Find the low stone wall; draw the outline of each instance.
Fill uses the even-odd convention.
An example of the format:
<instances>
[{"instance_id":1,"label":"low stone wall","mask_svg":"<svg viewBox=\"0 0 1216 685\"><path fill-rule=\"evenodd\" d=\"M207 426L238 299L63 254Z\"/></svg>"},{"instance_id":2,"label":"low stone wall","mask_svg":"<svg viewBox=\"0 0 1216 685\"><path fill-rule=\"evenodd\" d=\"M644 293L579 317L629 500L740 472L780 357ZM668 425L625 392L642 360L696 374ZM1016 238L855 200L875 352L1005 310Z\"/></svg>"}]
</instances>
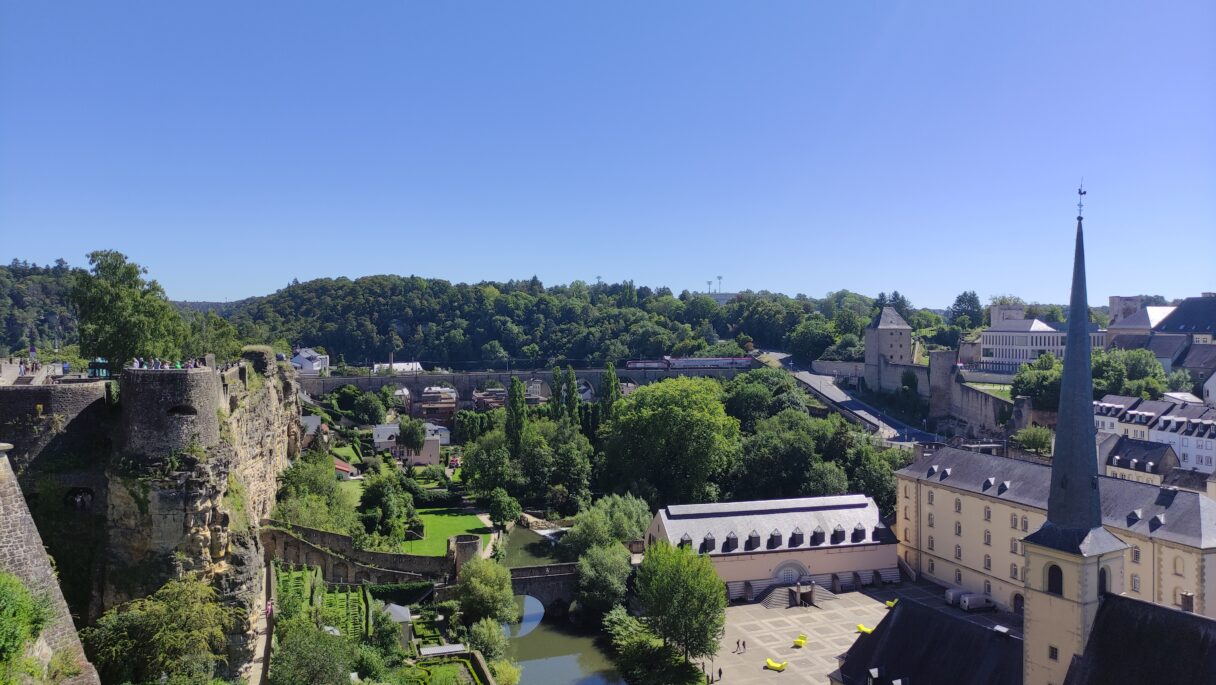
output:
<instances>
[{"instance_id":1,"label":"low stone wall","mask_svg":"<svg viewBox=\"0 0 1216 685\"><path fill-rule=\"evenodd\" d=\"M818 374L825 375L845 377L864 377L865 371L865 362L833 361L817 360L812 362L812 371Z\"/></svg>"},{"instance_id":2,"label":"low stone wall","mask_svg":"<svg viewBox=\"0 0 1216 685\"><path fill-rule=\"evenodd\" d=\"M343 574L344 570L355 570L350 564L362 566L367 574L392 574L391 580L374 579L370 582L395 582L399 578L403 580L416 580L423 577L440 578L448 576L454 568L454 561L450 556L438 557L357 550L350 536L300 526L296 526L267 519L262 522L262 538L268 558L281 559L290 563L304 563L330 569L325 579L342 575L353 578L357 575ZM307 547L300 547L303 542Z\"/></svg>"}]
</instances>

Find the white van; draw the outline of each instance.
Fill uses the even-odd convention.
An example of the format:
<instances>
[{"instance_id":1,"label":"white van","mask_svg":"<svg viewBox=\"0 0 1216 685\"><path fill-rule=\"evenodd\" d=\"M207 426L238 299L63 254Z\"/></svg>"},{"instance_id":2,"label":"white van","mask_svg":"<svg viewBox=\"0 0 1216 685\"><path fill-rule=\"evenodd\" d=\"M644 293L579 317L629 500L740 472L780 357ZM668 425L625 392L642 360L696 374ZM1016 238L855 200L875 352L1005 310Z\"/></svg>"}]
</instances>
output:
<instances>
[{"instance_id":1,"label":"white van","mask_svg":"<svg viewBox=\"0 0 1216 685\"><path fill-rule=\"evenodd\" d=\"M962 609L967 612L986 611L997 611L997 604L988 595L979 593L969 593L962 596L959 604Z\"/></svg>"},{"instance_id":2,"label":"white van","mask_svg":"<svg viewBox=\"0 0 1216 685\"><path fill-rule=\"evenodd\" d=\"M946 589L944 595L945 602L949 605L954 606L958 605L962 597L966 594L968 594L967 591L962 588L951 587Z\"/></svg>"}]
</instances>

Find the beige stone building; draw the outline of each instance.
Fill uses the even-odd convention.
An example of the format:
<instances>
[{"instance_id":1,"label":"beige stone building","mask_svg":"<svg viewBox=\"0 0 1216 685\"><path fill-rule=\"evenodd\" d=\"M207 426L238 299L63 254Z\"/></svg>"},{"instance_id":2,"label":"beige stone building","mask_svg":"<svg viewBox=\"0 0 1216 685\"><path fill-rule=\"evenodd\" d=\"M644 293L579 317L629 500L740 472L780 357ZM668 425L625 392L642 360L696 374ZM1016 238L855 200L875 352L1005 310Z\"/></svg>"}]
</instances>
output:
<instances>
[{"instance_id":1,"label":"beige stone building","mask_svg":"<svg viewBox=\"0 0 1216 685\"><path fill-rule=\"evenodd\" d=\"M646 545L663 540L674 546L685 546L710 557L720 578L724 581L730 599L754 600L771 587L813 582L837 590L899 579L895 535L882 523L876 503L864 494L839 496L691 505L670 505L659 510L647 530Z\"/></svg>"}]
</instances>

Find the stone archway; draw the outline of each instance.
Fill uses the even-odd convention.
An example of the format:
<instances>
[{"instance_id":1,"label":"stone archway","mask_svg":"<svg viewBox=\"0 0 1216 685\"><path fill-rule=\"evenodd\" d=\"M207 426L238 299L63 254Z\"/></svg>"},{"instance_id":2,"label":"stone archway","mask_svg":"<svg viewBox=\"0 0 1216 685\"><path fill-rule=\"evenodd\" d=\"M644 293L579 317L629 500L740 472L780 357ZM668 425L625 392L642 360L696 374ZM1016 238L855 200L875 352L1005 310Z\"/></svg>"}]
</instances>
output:
<instances>
[{"instance_id":1,"label":"stone archway","mask_svg":"<svg viewBox=\"0 0 1216 685\"><path fill-rule=\"evenodd\" d=\"M773 572L773 578L778 584L787 585L791 585L797 583L802 577L810 575L806 567L801 563L795 560L787 560L776 567Z\"/></svg>"}]
</instances>

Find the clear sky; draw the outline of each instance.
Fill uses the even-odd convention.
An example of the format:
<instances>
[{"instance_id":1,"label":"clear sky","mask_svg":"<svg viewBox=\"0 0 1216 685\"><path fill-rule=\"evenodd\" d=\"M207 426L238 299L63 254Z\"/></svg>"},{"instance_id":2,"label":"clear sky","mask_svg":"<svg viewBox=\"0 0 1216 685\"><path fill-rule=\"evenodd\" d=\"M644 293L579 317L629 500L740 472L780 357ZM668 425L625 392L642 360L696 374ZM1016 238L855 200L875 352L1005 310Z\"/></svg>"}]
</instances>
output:
<instances>
[{"instance_id":1,"label":"clear sky","mask_svg":"<svg viewBox=\"0 0 1216 685\"><path fill-rule=\"evenodd\" d=\"M1078 180L1086 179L1090 301L1099 305L1110 294L1157 293L1176 298L1216 287L1216 2L1189 2L476 2L37 2L0 0L0 259L83 262L90 249L116 248L147 267L174 299L234 299L274 291L293 279L395 273L469 281L538 277L547 283L602 279L698 290L722 274L724 290L765 289L818 296L842 287L870 294L898 289L919 306L945 306L963 289L1066 302Z\"/></svg>"}]
</instances>

